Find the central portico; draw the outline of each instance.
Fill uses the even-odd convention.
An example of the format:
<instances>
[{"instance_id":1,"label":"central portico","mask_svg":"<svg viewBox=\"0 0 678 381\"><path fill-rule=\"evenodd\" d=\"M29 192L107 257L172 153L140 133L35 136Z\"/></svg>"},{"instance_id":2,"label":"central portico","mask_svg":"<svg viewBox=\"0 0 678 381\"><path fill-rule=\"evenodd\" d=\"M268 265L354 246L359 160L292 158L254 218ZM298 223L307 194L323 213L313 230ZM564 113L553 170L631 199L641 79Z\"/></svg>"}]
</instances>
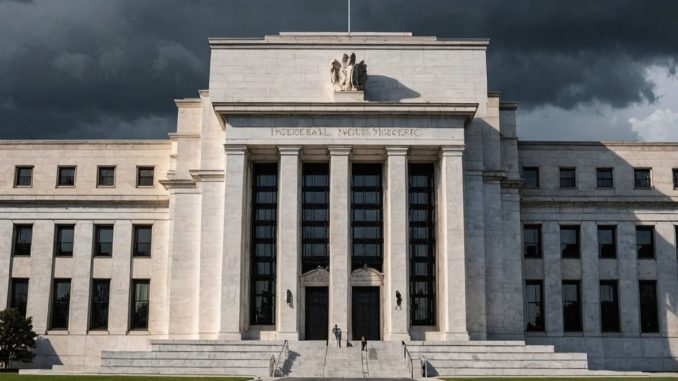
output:
<instances>
[{"instance_id":1,"label":"central portico","mask_svg":"<svg viewBox=\"0 0 678 381\"><path fill-rule=\"evenodd\" d=\"M499 157L486 143L498 141L499 101L487 93L485 61L486 40L444 40L400 34L294 34L271 35L262 40L211 39L212 57L209 90L201 91L199 99L179 100L178 132L171 135L173 146L172 166L165 185L170 191L173 216L171 255L169 338L325 340L336 324L345 339L394 340L462 340L487 337L488 323L484 317L487 301L500 304L495 329L515 330L518 338L522 336L522 314L500 316L505 310L501 286L490 299L482 272L487 253L480 244L485 230L465 211L470 204L476 214L484 215L483 203L501 199L498 184L508 173L498 165ZM468 237L481 238L468 245ZM502 220L496 213L487 219Z\"/></svg>"}]
</instances>

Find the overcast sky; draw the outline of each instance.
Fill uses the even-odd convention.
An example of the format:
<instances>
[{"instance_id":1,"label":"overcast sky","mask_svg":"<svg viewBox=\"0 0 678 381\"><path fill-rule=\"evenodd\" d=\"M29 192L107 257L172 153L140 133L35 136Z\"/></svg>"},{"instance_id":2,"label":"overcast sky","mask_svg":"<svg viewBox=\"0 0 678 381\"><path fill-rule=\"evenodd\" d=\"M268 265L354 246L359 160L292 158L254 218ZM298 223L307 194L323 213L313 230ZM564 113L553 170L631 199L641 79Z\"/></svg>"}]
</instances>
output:
<instances>
[{"instance_id":1,"label":"overcast sky","mask_svg":"<svg viewBox=\"0 0 678 381\"><path fill-rule=\"evenodd\" d=\"M284 31L346 31L346 0L0 0L0 139L35 138L162 138L175 129L176 115L173 98L195 97L198 89L207 88L209 61L208 36L242 36L259 37ZM563 140L678 140L678 0L436 0L352 0L352 31L404 31L447 38L486 37L491 39L488 55L489 89L502 91L502 99L520 101L519 128L520 139Z\"/></svg>"}]
</instances>

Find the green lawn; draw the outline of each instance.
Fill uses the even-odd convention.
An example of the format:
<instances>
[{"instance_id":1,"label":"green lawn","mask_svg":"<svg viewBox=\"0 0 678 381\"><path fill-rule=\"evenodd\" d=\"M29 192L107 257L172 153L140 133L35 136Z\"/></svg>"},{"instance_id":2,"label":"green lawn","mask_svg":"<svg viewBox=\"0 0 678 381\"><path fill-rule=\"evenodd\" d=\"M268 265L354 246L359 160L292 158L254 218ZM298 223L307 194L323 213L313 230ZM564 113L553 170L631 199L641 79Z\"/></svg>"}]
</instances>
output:
<instances>
[{"instance_id":1,"label":"green lawn","mask_svg":"<svg viewBox=\"0 0 678 381\"><path fill-rule=\"evenodd\" d=\"M149 376L73 376L69 375L59 376L27 375L21 375L14 373L0 373L0 381L81 381L162 381L192 381L196 380L215 381L240 381L251 380L247 377L171 377Z\"/></svg>"}]
</instances>

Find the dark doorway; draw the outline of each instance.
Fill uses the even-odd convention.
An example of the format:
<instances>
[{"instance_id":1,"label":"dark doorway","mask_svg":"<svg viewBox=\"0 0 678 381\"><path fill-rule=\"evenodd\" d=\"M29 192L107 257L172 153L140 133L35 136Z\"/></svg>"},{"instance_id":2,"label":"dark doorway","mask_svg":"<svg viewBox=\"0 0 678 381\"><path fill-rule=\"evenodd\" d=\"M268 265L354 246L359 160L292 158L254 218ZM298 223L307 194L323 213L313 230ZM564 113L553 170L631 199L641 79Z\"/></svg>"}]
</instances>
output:
<instances>
[{"instance_id":1,"label":"dark doorway","mask_svg":"<svg viewBox=\"0 0 678 381\"><path fill-rule=\"evenodd\" d=\"M368 340L380 340L380 291L379 287L353 287L352 292L352 336L354 340L360 340L363 335Z\"/></svg>"},{"instance_id":2,"label":"dark doorway","mask_svg":"<svg viewBox=\"0 0 678 381\"><path fill-rule=\"evenodd\" d=\"M305 287L305 340L327 340L328 336L328 287Z\"/></svg>"}]
</instances>

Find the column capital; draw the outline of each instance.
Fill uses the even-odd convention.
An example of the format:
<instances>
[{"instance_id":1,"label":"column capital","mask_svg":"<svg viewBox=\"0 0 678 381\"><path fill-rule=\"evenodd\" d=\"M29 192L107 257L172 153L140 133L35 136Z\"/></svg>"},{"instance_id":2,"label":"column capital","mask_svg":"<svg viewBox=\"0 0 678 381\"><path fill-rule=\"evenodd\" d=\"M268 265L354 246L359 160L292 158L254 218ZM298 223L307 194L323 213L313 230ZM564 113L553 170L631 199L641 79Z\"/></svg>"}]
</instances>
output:
<instances>
[{"instance_id":1,"label":"column capital","mask_svg":"<svg viewBox=\"0 0 678 381\"><path fill-rule=\"evenodd\" d=\"M229 155L244 155L248 153L248 149L247 145L235 144L224 144L224 149L226 154Z\"/></svg>"},{"instance_id":2,"label":"column capital","mask_svg":"<svg viewBox=\"0 0 678 381\"><path fill-rule=\"evenodd\" d=\"M277 146L278 150L281 156L298 156L301 150L301 146Z\"/></svg>"},{"instance_id":3,"label":"column capital","mask_svg":"<svg viewBox=\"0 0 678 381\"><path fill-rule=\"evenodd\" d=\"M409 146L385 146L385 149L388 156L406 156L409 150Z\"/></svg>"},{"instance_id":4,"label":"column capital","mask_svg":"<svg viewBox=\"0 0 678 381\"><path fill-rule=\"evenodd\" d=\"M351 152L352 148L352 146L328 146L327 148L331 156L349 156Z\"/></svg>"},{"instance_id":5,"label":"column capital","mask_svg":"<svg viewBox=\"0 0 678 381\"><path fill-rule=\"evenodd\" d=\"M462 156L464 151L465 147L464 145L443 145L445 146L440 146L440 151L439 155L442 157L453 157Z\"/></svg>"}]
</instances>

